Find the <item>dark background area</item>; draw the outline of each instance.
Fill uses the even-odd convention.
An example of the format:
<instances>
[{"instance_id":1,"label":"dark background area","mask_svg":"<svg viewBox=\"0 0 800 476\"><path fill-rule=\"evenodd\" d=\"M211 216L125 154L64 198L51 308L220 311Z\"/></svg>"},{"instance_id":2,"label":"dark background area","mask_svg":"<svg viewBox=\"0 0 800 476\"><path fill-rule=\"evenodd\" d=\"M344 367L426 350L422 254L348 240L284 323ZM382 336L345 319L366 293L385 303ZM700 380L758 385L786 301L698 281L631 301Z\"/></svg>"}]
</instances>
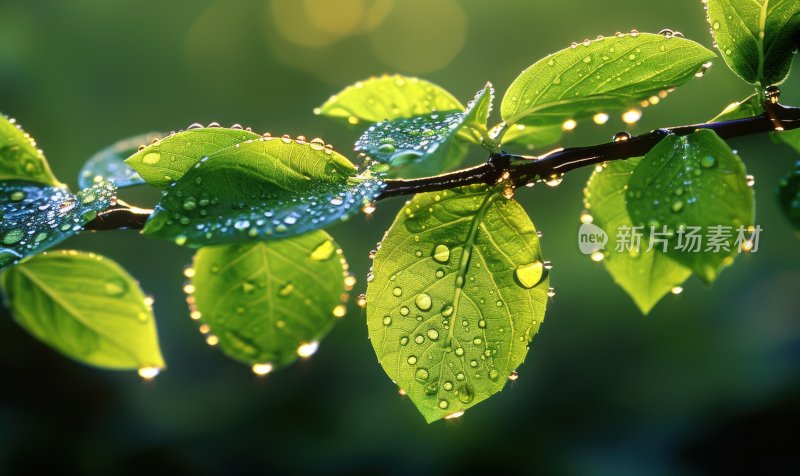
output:
<instances>
[{"instance_id":1,"label":"dark background area","mask_svg":"<svg viewBox=\"0 0 800 476\"><path fill-rule=\"evenodd\" d=\"M555 264L550 279L558 292L516 382L460 419L428 425L383 373L368 341L363 315L354 303L313 357L262 379L205 344L188 314L180 288L192 252L127 231L75 237L64 246L102 253L122 263L153 297L167 370L153 381L144 382L133 372L111 372L84 367L65 358L29 337L3 310L0 322L0 475L31 473L137 474L156 470L200 474L298 472L389 474L523 471L540 474L592 475L759 474L780 467L794 468L800 407L800 259L797 239L778 211L772 190L798 157L762 136L733 141L756 180L757 222L764 228L758 253L740 257L710 290L692 278L681 295L667 297L645 318L600 266L579 253L575 236L587 169L569 174L558 188L539 186L517 193L541 231L544 256ZM586 38L618 31L675 29L711 48L712 42L700 0L662 2L625 0L556 2L420 0L105 1L0 1L0 111L17 118L45 151L57 176L73 186L82 162L95 151L123 137L153 130L175 130L196 122L240 123L259 132L323 137L347 155L359 131L311 114L312 109L341 87L374 74L393 72L420 75L449 89L465 103L488 79L502 92L520 71L546 54ZM634 132L683 123L702 122L752 91L718 60L705 77L679 89L660 104L646 109ZM364 292L369 252L388 226L402 202L387 201L368 219L360 217L330 230L343 247L359 282L353 293ZM581 120L568 145L605 141L624 126L616 113L605 127ZM782 99L800 106L797 64ZM124 191L122 199L150 206L157 196L149 191Z\"/></svg>"}]
</instances>

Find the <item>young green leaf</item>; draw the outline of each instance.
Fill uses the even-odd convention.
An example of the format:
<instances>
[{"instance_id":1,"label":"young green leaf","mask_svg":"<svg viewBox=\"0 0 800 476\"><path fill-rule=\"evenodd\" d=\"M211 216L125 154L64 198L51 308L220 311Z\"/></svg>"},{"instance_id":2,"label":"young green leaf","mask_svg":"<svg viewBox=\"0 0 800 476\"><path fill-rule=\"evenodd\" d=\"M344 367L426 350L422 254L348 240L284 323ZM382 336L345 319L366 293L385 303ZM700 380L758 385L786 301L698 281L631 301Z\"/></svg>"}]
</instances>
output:
<instances>
[{"instance_id":1,"label":"young green leaf","mask_svg":"<svg viewBox=\"0 0 800 476\"><path fill-rule=\"evenodd\" d=\"M114 185L118 188L126 187L146 183L139 174L123 161L141 148L163 138L167 134L155 132L151 132L121 140L101 150L88 159L82 168L78 178L80 188L87 188L100 181L105 180L113 181Z\"/></svg>"},{"instance_id":2,"label":"young green leaf","mask_svg":"<svg viewBox=\"0 0 800 476\"><path fill-rule=\"evenodd\" d=\"M380 180L364 176L356 176L356 167L344 157L319 143L297 140L260 137L222 150L201 160L167 190L143 229L143 233L195 247L228 242L280 238L297 235L350 217L375 198L384 185Z\"/></svg>"},{"instance_id":3,"label":"young green leaf","mask_svg":"<svg viewBox=\"0 0 800 476\"><path fill-rule=\"evenodd\" d=\"M22 181L0 182L0 214L3 218L0 222L0 269L15 263L28 256L34 255L52 247L81 230L84 224L96 217L99 212L109 207L114 200L116 190L111 182L101 182L74 195L63 188Z\"/></svg>"},{"instance_id":4,"label":"young green leaf","mask_svg":"<svg viewBox=\"0 0 800 476\"><path fill-rule=\"evenodd\" d=\"M187 130L172 134L138 151L124 162L134 169L149 184L165 188L171 183L179 179L193 166L201 159L227 148L246 141L261 138L258 134L239 128L203 127L199 125L193 125Z\"/></svg>"},{"instance_id":5,"label":"young green leaf","mask_svg":"<svg viewBox=\"0 0 800 476\"><path fill-rule=\"evenodd\" d=\"M389 166L387 175L398 177L418 177L438 174L458 166L466 154L466 149L459 146L456 139L461 133L465 139L479 143L487 136L486 121L491 108L492 88L488 83L485 88L479 91L469 105L465 112L435 113L380 122L369 127L355 143L355 150L364 153L371 159Z\"/></svg>"},{"instance_id":6,"label":"young green leaf","mask_svg":"<svg viewBox=\"0 0 800 476\"><path fill-rule=\"evenodd\" d=\"M760 115L765 111L758 94L754 94L741 101L729 104L720 114L713 118L711 122L718 122L746 118Z\"/></svg>"},{"instance_id":7,"label":"young green leaf","mask_svg":"<svg viewBox=\"0 0 800 476\"><path fill-rule=\"evenodd\" d=\"M557 143L562 139L563 135L562 124L558 123L545 126L528 126L524 124L516 124L509 127L501 138L503 145L513 143L527 146L531 149L549 146Z\"/></svg>"},{"instance_id":8,"label":"young green leaf","mask_svg":"<svg viewBox=\"0 0 800 476\"><path fill-rule=\"evenodd\" d=\"M715 55L701 45L673 34L647 34L634 33L587 41L547 56L524 71L516 78L504 95L501 105L501 116L509 125L520 124L542 127L550 126L598 112L622 109L636 105L642 100L688 81Z\"/></svg>"},{"instance_id":9,"label":"young green leaf","mask_svg":"<svg viewBox=\"0 0 800 476\"><path fill-rule=\"evenodd\" d=\"M608 234L608 242L605 246L603 263L616 282L631 297L642 312L646 315L662 297L681 284L691 276L691 270L673 260L655 248L648 251L644 240L645 247L638 250L628 250L622 241L618 250L617 236L620 230L631 229L634 225L627 211L625 195L630 177L642 158L638 157L626 160L610 162L605 166L595 171L590 178L584 191L584 203L589 214L581 218L585 222L590 215L592 224L599 227Z\"/></svg>"},{"instance_id":10,"label":"young green leaf","mask_svg":"<svg viewBox=\"0 0 800 476\"><path fill-rule=\"evenodd\" d=\"M35 140L17 124L15 120L4 115L0 114L0 180L26 180L41 183L58 187L63 185L53 175L42 151L38 149Z\"/></svg>"},{"instance_id":11,"label":"young green leaf","mask_svg":"<svg viewBox=\"0 0 800 476\"><path fill-rule=\"evenodd\" d=\"M780 180L778 188L776 191L779 204L787 219L796 231L800 232L800 161L795 164L795 169Z\"/></svg>"},{"instance_id":12,"label":"young green leaf","mask_svg":"<svg viewBox=\"0 0 800 476\"><path fill-rule=\"evenodd\" d=\"M749 83L765 86L781 83L788 75L792 57L797 49L797 36L800 32L800 3L796 0L707 0L708 21L718 49L723 53L723 58L727 64L736 74Z\"/></svg>"},{"instance_id":13,"label":"young green leaf","mask_svg":"<svg viewBox=\"0 0 800 476\"><path fill-rule=\"evenodd\" d=\"M707 284L712 283L724 267L732 263L734 257L739 251L736 244L740 227L748 227L754 224L755 202L753 191L749 185L744 164L728 145L711 130L703 129L683 137L668 135L647 154L631 175L627 192L627 209L634 223L643 227L648 237L652 229L661 234L666 229L667 249L668 256L691 269Z\"/></svg>"},{"instance_id":14,"label":"young green leaf","mask_svg":"<svg viewBox=\"0 0 800 476\"><path fill-rule=\"evenodd\" d=\"M488 128L487 123L493 107L494 97L495 92L491 83L487 82L483 89L479 90L473 99L468 104L464 113L465 117L460 132L460 136L467 140L476 144L485 144L488 138Z\"/></svg>"},{"instance_id":15,"label":"young green leaf","mask_svg":"<svg viewBox=\"0 0 800 476\"><path fill-rule=\"evenodd\" d=\"M347 287L345 283L347 265L338 246L325 231L315 231L299 236L275 241L205 247L198 251L194 259L194 304L192 316L209 326L211 333L219 338L219 346L225 354L236 360L251 365L255 373L265 373L274 368L285 366L300 357L307 357L316 350L319 340L329 331L337 317L343 317L345 309L342 299Z\"/></svg>"},{"instance_id":16,"label":"young green leaf","mask_svg":"<svg viewBox=\"0 0 800 476\"><path fill-rule=\"evenodd\" d=\"M446 90L430 82L413 77L397 75L386 75L357 82L331 97L321 106L313 111L317 114L344 119L354 125L362 121L373 123L386 120L411 117L438 112L464 111L464 106Z\"/></svg>"},{"instance_id":17,"label":"young green leaf","mask_svg":"<svg viewBox=\"0 0 800 476\"><path fill-rule=\"evenodd\" d=\"M106 258L94 254L74 251L58 251L40 255L3 273L2 282L14 318L25 329L43 342L70 357L86 364L113 369L163 368L164 364L159 347L153 315L137 282L117 264Z\"/></svg>"},{"instance_id":18,"label":"young green leaf","mask_svg":"<svg viewBox=\"0 0 800 476\"><path fill-rule=\"evenodd\" d=\"M536 230L520 205L512 199L507 199L489 187L478 185L417 195L401 210L382 243L373 263L374 276L367 288L367 318L370 338L381 365L392 380L405 391L428 422L465 410L501 390L510 374L521 364L545 314L549 280L547 267L542 260Z\"/></svg>"}]
</instances>

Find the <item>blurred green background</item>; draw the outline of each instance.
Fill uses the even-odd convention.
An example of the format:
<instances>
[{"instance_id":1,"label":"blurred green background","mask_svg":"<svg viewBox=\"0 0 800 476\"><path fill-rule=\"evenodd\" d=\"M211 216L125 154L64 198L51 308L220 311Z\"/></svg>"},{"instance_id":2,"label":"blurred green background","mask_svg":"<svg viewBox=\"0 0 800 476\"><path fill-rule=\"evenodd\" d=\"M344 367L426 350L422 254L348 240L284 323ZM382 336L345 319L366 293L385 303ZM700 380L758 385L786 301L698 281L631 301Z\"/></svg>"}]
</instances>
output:
<instances>
[{"instance_id":1,"label":"blurred green background","mask_svg":"<svg viewBox=\"0 0 800 476\"><path fill-rule=\"evenodd\" d=\"M756 180L761 241L758 253L740 257L711 290L691 279L680 296L669 296L644 318L601 267L578 252L576 240L582 188L590 171L572 172L557 189L541 186L517 193L543 234L544 257L556 264L550 279L558 292L516 382L460 419L428 425L383 373L368 341L363 315L354 303L314 357L262 379L205 344L188 314L180 288L191 251L122 231L77 237L66 246L103 253L121 262L153 297L167 370L152 382L144 382L133 372L106 372L75 364L32 339L4 313L0 322L0 474L34 473L137 474L150 470L203 474L293 472L339 474L461 473L473 470L579 475L733 474L793 462L800 412L800 257L798 241L777 210L773 190L779 177L790 170L797 156L763 136L734 141ZM241 123L263 133L321 136L347 155L359 131L313 115L312 109L346 84L383 72L413 73L445 86L465 102L489 79L501 92L519 72L540 57L588 37L635 29L655 32L668 27L711 47L701 0L523 1L373 0L0 1L0 110L18 119L44 149L57 176L73 185L84 158L118 139L151 130L176 130L195 122ZM659 105L647 108L633 132L682 123L702 122L751 91L718 61L705 77L677 90ZM390 223L402 202L386 201L370 219L362 217L331 228L360 280L354 292L364 292L369 253ZM617 115L602 128L583 120L567 139L568 145L602 142L624 126ZM800 72L796 66L782 99L800 106ZM157 198L151 191L125 191L121 197L147 206Z\"/></svg>"}]
</instances>

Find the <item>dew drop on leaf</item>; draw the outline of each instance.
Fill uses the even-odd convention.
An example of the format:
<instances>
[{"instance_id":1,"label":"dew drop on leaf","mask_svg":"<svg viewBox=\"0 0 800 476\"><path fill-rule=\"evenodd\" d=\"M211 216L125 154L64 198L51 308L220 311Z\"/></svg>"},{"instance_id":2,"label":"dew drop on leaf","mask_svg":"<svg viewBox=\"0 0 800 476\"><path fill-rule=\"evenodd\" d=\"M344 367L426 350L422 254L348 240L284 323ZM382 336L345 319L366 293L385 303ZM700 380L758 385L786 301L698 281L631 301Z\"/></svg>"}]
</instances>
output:
<instances>
[{"instance_id":1,"label":"dew drop on leaf","mask_svg":"<svg viewBox=\"0 0 800 476\"><path fill-rule=\"evenodd\" d=\"M525 288L529 289L532 288L541 281L544 271L544 267L542 261L537 261L518 267L515 271L515 276L518 283Z\"/></svg>"}]
</instances>

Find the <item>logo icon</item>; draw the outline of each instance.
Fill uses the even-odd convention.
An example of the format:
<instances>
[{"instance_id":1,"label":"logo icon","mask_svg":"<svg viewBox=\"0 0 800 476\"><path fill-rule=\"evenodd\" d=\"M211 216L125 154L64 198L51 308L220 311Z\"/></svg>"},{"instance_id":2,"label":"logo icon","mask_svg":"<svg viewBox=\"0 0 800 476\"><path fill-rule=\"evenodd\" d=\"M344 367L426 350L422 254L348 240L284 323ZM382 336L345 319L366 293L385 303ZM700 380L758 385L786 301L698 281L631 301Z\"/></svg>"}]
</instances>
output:
<instances>
[{"instance_id":1,"label":"logo icon","mask_svg":"<svg viewBox=\"0 0 800 476\"><path fill-rule=\"evenodd\" d=\"M608 235L602 228L590 223L585 223L580 226L578 233L578 242L581 253L589 255L597 251L604 250L605 246L608 242Z\"/></svg>"}]
</instances>

